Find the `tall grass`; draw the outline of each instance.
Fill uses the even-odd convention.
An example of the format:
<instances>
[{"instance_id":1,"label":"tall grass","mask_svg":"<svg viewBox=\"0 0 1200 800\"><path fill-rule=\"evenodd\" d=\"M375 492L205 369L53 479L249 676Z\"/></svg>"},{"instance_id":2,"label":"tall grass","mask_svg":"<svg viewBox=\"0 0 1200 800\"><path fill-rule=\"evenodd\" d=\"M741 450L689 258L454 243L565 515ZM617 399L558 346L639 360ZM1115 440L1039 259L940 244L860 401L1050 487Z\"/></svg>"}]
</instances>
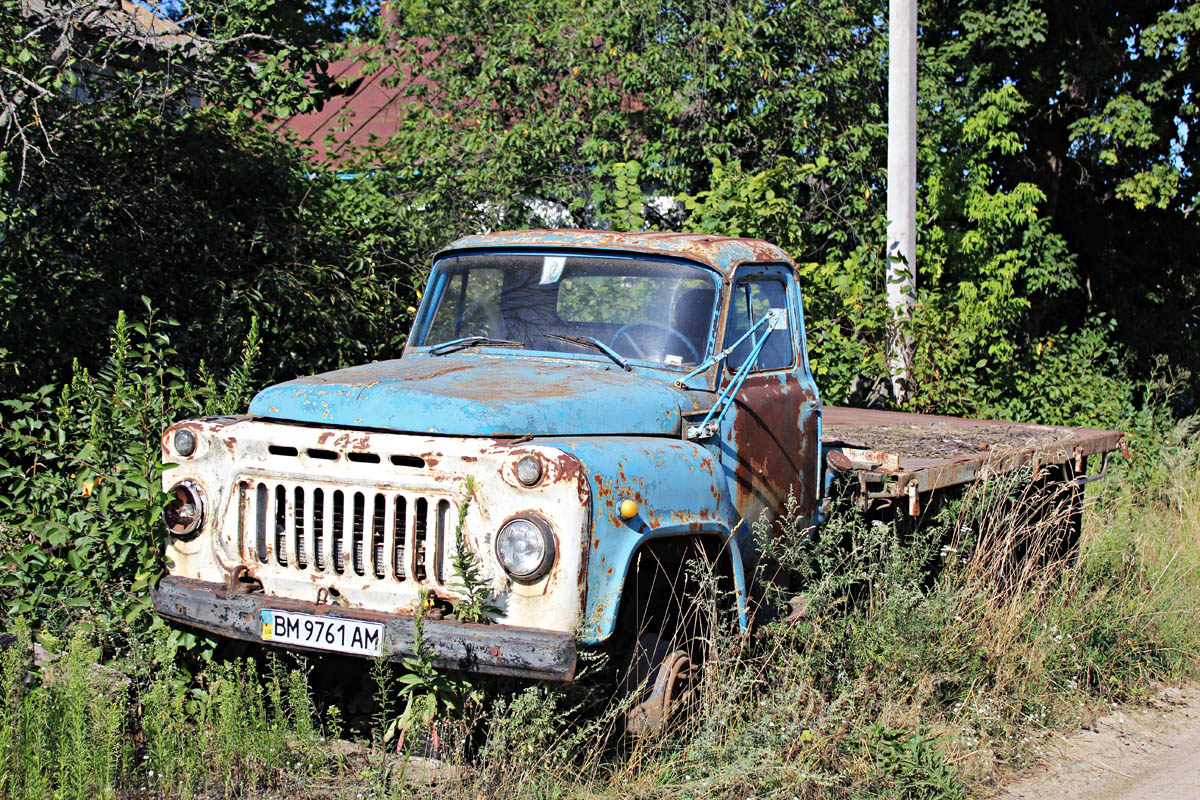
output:
<instances>
[{"instance_id":1,"label":"tall grass","mask_svg":"<svg viewBox=\"0 0 1200 800\"><path fill-rule=\"evenodd\" d=\"M502 748L487 750L458 794L582 795L677 797L961 797L985 790L1009 770L1035 761L1052 733L1076 727L1115 703L1142 700L1157 684L1195 675L1200 645L1200 485L1196 450L1183 450L1089 489L1079 556L1060 550L1077 497L1069 488L1024 476L990 480L949 503L918 528L870 520L847 508L814 537L795 535L773 555L807 579L793 620L775 622L749 641L715 625L697 704L665 734L621 749L597 735L581 739L552 734L546 718L563 718L572 691L520 696L521 707L503 708L492 730L508 730L522 718L535 720L545 755L531 763Z\"/></svg>"},{"instance_id":2,"label":"tall grass","mask_svg":"<svg viewBox=\"0 0 1200 800\"><path fill-rule=\"evenodd\" d=\"M74 634L62 655L48 663L34 664L30 630L20 625L0 659L0 797L13 800L54 798L81 800L116 797L243 797L268 789L301 789L326 768L305 674L273 660L261 671L246 659L214 664L192 687L173 666L125 662L124 670L97 665L98 652L84 628Z\"/></svg>"},{"instance_id":3,"label":"tall grass","mask_svg":"<svg viewBox=\"0 0 1200 800\"><path fill-rule=\"evenodd\" d=\"M304 670L275 659L215 661L193 677L180 672L167 653L136 642L123 661L100 668L90 635L80 627L54 663L38 668L30 662L30 632L22 628L0 659L0 796L7 798L202 797L601 797L956 798L983 792L1010 768L1031 763L1052 733L1076 727L1115 703L1139 701L1159 683L1193 676L1200 651L1200 450L1181 450L1089 489L1079 557L1059 549L1078 496L1055 483L997 478L943 504L919 526L869 519L847 507L818 533L792 530L771 553L800 578L802 594L791 606L795 613L743 638L720 620L724 586L694 565L692 609L713 618L703 629L705 667L693 688L694 702L655 737L622 739L618 719L631 700L597 697L604 660L588 654L579 681L565 686L477 682L459 715L437 721L436 765L413 758L432 752L429 740L414 736L398 748L381 727L394 715L386 698L357 745L331 745L350 709L315 700ZM381 665L372 671L383 692L389 685Z\"/></svg>"}]
</instances>

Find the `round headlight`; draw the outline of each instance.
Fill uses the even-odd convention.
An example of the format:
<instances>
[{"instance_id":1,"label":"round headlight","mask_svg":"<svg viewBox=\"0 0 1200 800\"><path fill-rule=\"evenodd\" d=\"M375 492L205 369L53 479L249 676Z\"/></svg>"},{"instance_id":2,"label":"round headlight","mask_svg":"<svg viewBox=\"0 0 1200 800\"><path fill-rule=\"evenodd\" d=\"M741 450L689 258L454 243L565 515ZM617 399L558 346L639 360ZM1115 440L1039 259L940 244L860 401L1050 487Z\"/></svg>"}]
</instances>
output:
<instances>
[{"instance_id":1,"label":"round headlight","mask_svg":"<svg viewBox=\"0 0 1200 800\"><path fill-rule=\"evenodd\" d=\"M175 433L173 442L175 450L182 456L187 457L192 455L195 451L197 442L194 434L190 430L182 429Z\"/></svg>"},{"instance_id":2,"label":"round headlight","mask_svg":"<svg viewBox=\"0 0 1200 800\"><path fill-rule=\"evenodd\" d=\"M164 525L172 536L179 538L188 538L199 530L203 522L203 494L199 487L190 481L184 481L173 486L168 492L172 497L163 511Z\"/></svg>"},{"instance_id":3,"label":"round headlight","mask_svg":"<svg viewBox=\"0 0 1200 800\"><path fill-rule=\"evenodd\" d=\"M542 479L542 469L541 462L535 456L527 455L519 459L515 469L518 479L524 486L531 487L537 484Z\"/></svg>"},{"instance_id":4,"label":"round headlight","mask_svg":"<svg viewBox=\"0 0 1200 800\"><path fill-rule=\"evenodd\" d=\"M554 542L547 523L536 516L524 516L511 519L502 526L496 537L495 550L498 561L509 576L518 581L533 581L545 575L553 563L555 556Z\"/></svg>"}]
</instances>

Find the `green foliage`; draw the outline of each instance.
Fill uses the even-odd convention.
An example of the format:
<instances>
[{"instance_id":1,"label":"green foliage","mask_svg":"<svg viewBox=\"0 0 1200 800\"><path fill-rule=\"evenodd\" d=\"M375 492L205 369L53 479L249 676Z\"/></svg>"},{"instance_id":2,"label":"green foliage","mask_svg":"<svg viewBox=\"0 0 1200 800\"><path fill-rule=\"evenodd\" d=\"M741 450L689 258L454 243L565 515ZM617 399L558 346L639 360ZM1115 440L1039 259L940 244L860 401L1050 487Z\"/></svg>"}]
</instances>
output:
<instances>
[{"instance_id":1,"label":"green foliage","mask_svg":"<svg viewBox=\"0 0 1200 800\"><path fill-rule=\"evenodd\" d=\"M683 220L670 203L649 202L640 193L668 198L705 190L713 160L757 169L789 154L798 163L828 159L831 178L872 171L870 143L882 144L881 126L866 124L845 97L848 86L864 107L882 96L863 78L876 69L881 47L872 5L825 2L781 7L767 3L735 8L719 4L599 3L584 13L555 2L515 10L496 0L434 9L421 2L396 3L400 39L391 38L378 54L378 66L418 67L431 82L410 87L420 100L402 120L398 134L356 153L359 164L387 168L404 188L400 193L461 221L446 231L552 222L573 226L607 224L626 229L677 227ZM806 220L837 208L843 215L863 212L814 182L803 206ZM855 232L826 222L819 239L841 241Z\"/></svg>"},{"instance_id":2,"label":"green foliage","mask_svg":"<svg viewBox=\"0 0 1200 800\"><path fill-rule=\"evenodd\" d=\"M685 224L687 230L763 239L772 242L789 251L799 251L803 245L804 232L800 222L804 211L798 200L805 194L805 185L829 165L826 159L798 166L791 158L783 157L772 168L749 175L736 160L727 166L718 161L713 163L711 184L695 196L680 196L689 215Z\"/></svg>"},{"instance_id":3,"label":"green foliage","mask_svg":"<svg viewBox=\"0 0 1200 800\"><path fill-rule=\"evenodd\" d=\"M913 333L918 342L914 378L917 406L948 412L975 414L1002 398L1017 398L1011 366L1027 348L1027 328L1033 308L1061 302L1077 285L1074 261L1065 242L1039 216L1046 197L1034 182L1024 181L1008 187L997 186L995 159L1020 153L1022 146L1013 125L1028 105L1011 85L979 97L958 130L950 131L958 143L950 152L924 154L929 177L922 227L921 265L923 272Z\"/></svg>"},{"instance_id":4,"label":"green foliage","mask_svg":"<svg viewBox=\"0 0 1200 800\"><path fill-rule=\"evenodd\" d=\"M841 401L862 377L873 380L886 373L885 344L891 321L884 308L884 36L883 18L871 4L814 2L778 5L600 3L581 16L550 2L515 10L495 0L436 13L422 2L394 4L404 39L381 48L377 64L421 71L431 82L412 88L421 101L394 136L355 153L358 164L389 170L398 193L446 215L446 237L464 230L549 224L691 230L768 238L787 248L802 264L812 356L826 398ZM1032 0L1000 9L969 1L922 6L918 287L912 410L1015 416L1053 411L1055 421L1085 421L1113 385L1146 379L1149 358L1127 361L1124 352L1170 353L1171 363L1187 368L1197 351L1150 329L1130 305L1123 281L1134 280L1179 331L1193 328L1181 309L1194 305L1194 282L1165 276L1185 268L1200 233L1185 211L1197 195L1193 137L1178 133L1197 119L1184 77L1196 36L1196 3L1178 2L1166 10L1110 1L1112 23L1079 31L1075 11ZM1065 333L1106 351L1071 402L1077 416L1037 398L1021 402L1045 342ZM1135 230L1155 230L1156 261L1130 269L1116 241L1138 242Z\"/></svg>"},{"instance_id":5,"label":"green foliage","mask_svg":"<svg viewBox=\"0 0 1200 800\"><path fill-rule=\"evenodd\" d=\"M261 671L247 660L213 664L193 692L183 692L188 680L171 662L171 649L164 636L157 636L158 662L152 666L135 660L114 665L98 663L100 651L82 626L74 632L64 652L43 654L49 662L37 667L31 660L31 634L26 624L17 622L15 639L0 656L0 791L6 798L117 798L135 794L178 797L238 797L271 787L291 786L327 769L327 760L319 750L316 722L305 674L274 659Z\"/></svg>"},{"instance_id":6,"label":"green foliage","mask_svg":"<svg viewBox=\"0 0 1200 800\"><path fill-rule=\"evenodd\" d=\"M474 498L475 485L473 477L467 476L454 534L455 548L451 561L454 575L460 583L466 598L455 603L454 610L456 619L463 622L479 624L491 623L501 612L500 608L490 601L492 589L482 575L479 558L472 547L468 546L464 537L464 525L471 503Z\"/></svg>"},{"instance_id":7,"label":"green foliage","mask_svg":"<svg viewBox=\"0 0 1200 800\"><path fill-rule=\"evenodd\" d=\"M263 319L263 349L273 377L396 355L430 254L458 233L535 224L686 229L769 237L802 263L813 361L827 399L842 400L861 379L883 376L888 315L883 309L884 25L874 4L826 1L746 5L601 2L582 15L554 0L514 10L500 0L434 9L422 1L391 3L394 25L385 31L368 5L347 1L312 10L287 2L186 3L169 11L203 47L171 61L159 42L85 26L62 59L52 43L64 20L24 18L14 0L4 4L6 87L13 132L4 151L0 294L21 310L0 324L0 385L27 389L64 378L74 356L93 369L98 362L78 341L97 340L116 311L143 294L182 324L175 339L184 366L231 367L252 314ZM1117 21L1079 31L1075 12L1034 0L1000 8L963 0L922 6L919 278L913 409L1015 416L1061 407L1024 397L1046 341L1080 337L1107 352L1072 403L1082 410L1103 403L1109 386L1145 379L1157 353L1197 375L1188 314L1198 290L1186 266L1200 234L1189 211L1196 201L1196 104L1187 88L1200 11L1194 1L1143 7L1113 0L1088 16ZM324 60L370 45L367 69L422 75L395 135L344 153L343 180L312 164L247 112L283 115L321 103ZM83 104L65 97L84 61L112 53L103 99ZM246 42L256 48L255 70L244 69ZM178 103L188 92L204 96L203 105Z\"/></svg>"},{"instance_id":8,"label":"green foliage","mask_svg":"<svg viewBox=\"0 0 1200 800\"><path fill-rule=\"evenodd\" d=\"M1068 509L1052 486L1030 493L1022 481L994 480L939 508L923 526L867 520L857 509L836 509L830 524L817 532L797 530L768 549L774 561L797 572L800 590L791 619L772 625L731 659L709 666L697 717L642 765L644 772L673 775L687 793L813 797L964 797L997 782L996 762L1027 763L1041 753L1050 729L1073 726L1111 703L1143 697L1153 683L1194 671L1198 644L1194 607L1197 515L1194 446L1149 461L1146 474L1100 485L1101 495L1085 519L1084 550L1075 569L1050 561ZM1146 498L1136 510L1128 505L1131 493ZM615 790L637 792L636 778ZM1024 549L1025 559L1011 559L1016 547Z\"/></svg>"},{"instance_id":9,"label":"green foliage","mask_svg":"<svg viewBox=\"0 0 1200 800\"><path fill-rule=\"evenodd\" d=\"M73 139L59 147L56 159L28 174L19 192L0 195L0 206L12 209L5 236L0 242L0 293L22 309L0 322L0 344L15 354L13 375L0 376L0 387L62 380L74 357L94 369L97 349L79 343L100 341L115 314L146 296L165 314L181 321L174 337L183 367L195 369L202 360L220 372L235 365L252 316L261 318L265 361L272 368L264 377L286 376L396 355L404 341L421 272L390 253L399 238L391 216L365 214L364 205L395 204L393 199L372 196L373 188L312 174L301 154L249 118L210 109L192 116L182 131L144 120L114 121L105 137ZM130 217L129 209L156 209Z\"/></svg>"},{"instance_id":10,"label":"green foliage","mask_svg":"<svg viewBox=\"0 0 1200 800\"><path fill-rule=\"evenodd\" d=\"M787 6L602 2L581 15L552 1L514 11L500 0L434 9L422 2L393 2L394 26L385 31L366 5L339 2L305 15L295 4L241 0L218 8L190 3L172 12L211 47L177 63L162 60L159 43L121 40L91 28L62 64L52 58L53 18L39 31L7 4L7 57L24 77L61 89L77 78L74 66L104 48L143 53L112 61L114 90L90 105L34 92L12 112L25 121L35 109L49 144L30 161L17 138L9 140L5 163L29 162L3 181L0 294L21 310L0 324L0 385L26 389L65 379L73 357L94 370L95 356L76 342L99 339L115 312L142 294L182 324L174 338L184 367L231 368L252 314L263 320L264 379L395 355L402 346L428 256L460 232L528 225L612 226L634 230L676 228L765 237L786 247L802 265L812 361L826 399L837 401L885 373L884 236L884 22L874 5L820 0ZM1186 78L1197 29L1195 2L1148 9L1110 1L1122 23L1075 31L1077 14L1033 0L999 9L969 1L922 7L919 274L912 409L1084 422L1123 384L1128 395L1162 353L1178 368L1196 367L1186 315L1197 289L1185 269L1199 232L1186 213L1196 194L1195 137L1180 134L1196 117ZM395 135L344 153L337 179L246 112L284 114L319 103L324 60L372 43L366 72L387 67L422 75ZM1079 353L1104 351L1086 377L1044 362L1045 344L1080 339ZM1080 388L1066 405L1028 395L1046 377L1055 396ZM201 92L206 104L161 111L186 92ZM248 72L238 42L252 42L262 56ZM1114 236L1153 249L1134 261ZM1149 316L1127 298L1141 297L1157 311ZM163 72L163 82L143 80L148 68ZM65 135L82 125L103 135Z\"/></svg>"},{"instance_id":11,"label":"green foliage","mask_svg":"<svg viewBox=\"0 0 1200 800\"><path fill-rule=\"evenodd\" d=\"M615 210L612 213L612 223L615 230L638 231L644 227L643 215L645 214L644 193L639 181L642 170L638 161L616 162L609 167L614 183L611 200ZM601 204L607 199L594 193L593 201L599 200Z\"/></svg>"},{"instance_id":12,"label":"green foliage","mask_svg":"<svg viewBox=\"0 0 1200 800\"><path fill-rule=\"evenodd\" d=\"M921 93L927 104L921 130L952 154L954 120L969 118L979 99L1002 92L1021 102L1006 112L1012 123L999 151L989 158L991 186L1007 188L1031 182L1045 198L1038 201L1038 214L1052 238L1050 253L1040 252L1037 238L1023 246L1033 277L1041 262L1070 263L1072 288L1063 283L1047 296L1031 282L1026 290L1031 304L1016 345L1027 354L1041 338L1065 325L1072 334L1087 327L1098 311L1116 323L1109 335L1137 381L1148 379L1157 355L1167 355L1172 364L1195 373L1195 350L1185 308L1194 306L1196 282L1174 266L1200 243L1200 230L1189 210L1197 199L1196 138L1197 105L1188 89L1200 27L1200 5L1188 1L1141 4L1110 0L1082 15L1072 5L1029 2L1008 5L1002 12L979 3L945 3L925 8ZM926 158L942 161L943 152L934 146Z\"/></svg>"},{"instance_id":13,"label":"green foliage","mask_svg":"<svg viewBox=\"0 0 1200 800\"><path fill-rule=\"evenodd\" d=\"M259 343L257 322L252 320L242 360L227 382L221 383L209 372L200 384L193 384L179 367L167 333L177 323L156 317L147 302L143 322L132 322L121 312L112 331L108 358L95 373L77 365L68 384L48 385L19 398L0 402L0 542L0 585L7 615L23 613L56 630L84 612L106 630L153 629L162 625L161 619L149 612L148 586L163 572L161 510L166 501L161 491L160 432L175 419L189 415L224 413L244 405L250 390ZM172 631L172 641L189 646L198 639L195 634Z\"/></svg>"},{"instance_id":14,"label":"green foliage","mask_svg":"<svg viewBox=\"0 0 1200 800\"><path fill-rule=\"evenodd\" d=\"M884 790L877 796L903 798L907 800L951 800L968 797L957 778L954 769L946 764L937 744L938 736L929 733L892 728L877 724L865 730L864 745L875 761L879 778Z\"/></svg>"},{"instance_id":15,"label":"green foliage","mask_svg":"<svg viewBox=\"0 0 1200 800\"><path fill-rule=\"evenodd\" d=\"M68 379L74 358L92 370L111 319L145 295L166 315L182 321L173 338L183 367L195 370L202 360L220 373L234 366L252 317L260 317L270 378L396 355L403 342L430 245L412 248L413 234L391 213L397 198L366 183L345 182L312 166L304 150L285 141L266 124L273 117L316 109L330 85L324 74L329 38L341 38L358 2L326 3L320 10L288 0L173 3L158 8L183 27L160 20L154 24L169 34L166 41L149 26L154 17L137 4L140 22L123 24L124 7L112 10L48 3L26 16L17 0L0 2L0 63L20 64L0 72L0 128L6 131L0 161L0 299L19 310L0 321L0 393L9 394Z\"/></svg>"},{"instance_id":16,"label":"green foliage","mask_svg":"<svg viewBox=\"0 0 1200 800\"><path fill-rule=\"evenodd\" d=\"M0 693L4 699L0 711L0 755L5 763L0 773L0 793L9 798L42 798L51 796L81 800L116 797L122 777L132 764L132 751L125 733L127 706L126 688L119 675L107 674L93 670L95 654L85 632L77 631L61 659L39 677L36 671L30 681L31 636L28 627L19 623L14 640L0 657Z\"/></svg>"},{"instance_id":17,"label":"green foliage","mask_svg":"<svg viewBox=\"0 0 1200 800\"><path fill-rule=\"evenodd\" d=\"M424 623L430 602L428 591L421 587L418 604L414 611L414 631L411 656L405 657L401 662L406 672L399 678L401 695L405 700L405 707L385 735L385 740L390 740L395 735L399 736L398 750L402 748L408 731L412 729L419 734L428 731L436 738L435 723L440 716L461 711L471 685L464 679L440 670L435 666L433 650L425 635Z\"/></svg>"}]
</instances>

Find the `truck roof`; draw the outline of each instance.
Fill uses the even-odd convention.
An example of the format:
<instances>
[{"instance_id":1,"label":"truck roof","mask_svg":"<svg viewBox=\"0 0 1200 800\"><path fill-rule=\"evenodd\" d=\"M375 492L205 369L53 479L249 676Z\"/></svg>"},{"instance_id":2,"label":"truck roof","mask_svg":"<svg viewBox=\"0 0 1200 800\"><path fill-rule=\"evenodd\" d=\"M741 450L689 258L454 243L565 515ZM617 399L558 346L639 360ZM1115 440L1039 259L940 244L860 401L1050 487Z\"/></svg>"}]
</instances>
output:
<instances>
[{"instance_id":1,"label":"truck roof","mask_svg":"<svg viewBox=\"0 0 1200 800\"><path fill-rule=\"evenodd\" d=\"M441 253L446 254L453 251L490 248L565 247L588 249L629 251L691 259L709 266L728 275L740 264L750 262L767 262L795 264L786 252L776 245L757 239L728 237L697 233L658 232L634 233L596 230L556 229L543 230L504 231L463 237L451 243Z\"/></svg>"}]
</instances>

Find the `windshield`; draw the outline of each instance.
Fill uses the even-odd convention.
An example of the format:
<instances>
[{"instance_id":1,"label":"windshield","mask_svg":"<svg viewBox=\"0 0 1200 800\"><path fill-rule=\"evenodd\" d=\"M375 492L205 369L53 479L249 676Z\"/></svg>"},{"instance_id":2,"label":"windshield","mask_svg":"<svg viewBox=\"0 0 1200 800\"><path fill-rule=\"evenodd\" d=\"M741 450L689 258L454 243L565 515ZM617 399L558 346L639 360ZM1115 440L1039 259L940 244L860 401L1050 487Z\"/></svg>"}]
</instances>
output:
<instances>
[{"instance_id":1,"label":"windshield","mask_svg":"<svg viewBox=\"0 0 1200 800\"><path fill-rule=\"evenodd\" d=\"M677 367L698 364L706 354L712 328L719 283L716 274L699 267L663 261L593 256L532 255L463 255L439 260L430 283L431 301L418 322L417 346L432 346L478 336L466 344L523 347L531 350L570 353L600 353L609 348L623 357Z\"/></svg>"}]
</instances>

